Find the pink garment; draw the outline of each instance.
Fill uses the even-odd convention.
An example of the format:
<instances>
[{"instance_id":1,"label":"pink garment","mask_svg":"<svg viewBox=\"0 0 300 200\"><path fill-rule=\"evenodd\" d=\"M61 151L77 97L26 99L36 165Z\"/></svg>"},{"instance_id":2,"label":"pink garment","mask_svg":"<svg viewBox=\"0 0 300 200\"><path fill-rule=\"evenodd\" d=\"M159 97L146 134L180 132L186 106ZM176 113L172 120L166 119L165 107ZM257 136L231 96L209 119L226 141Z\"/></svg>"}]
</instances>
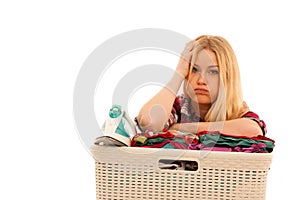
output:
<instances>
[{"instance_id":1,"label":"pink garment","mask_svg":"<svg viewBox=\"0 0 300 200\"><path fill-rule=\"evenodd\" d=\"M189 144L189 145L188 149L193 150L200 150L215 151L232 152L238 152L255 153L260 153L265 151L266 146L267 145L263 143L259 143L257 144L252 144L251 147L243 147L237 146L232 148L230 147L222 147L218 146L208 147L204 147L204 145L202 144Z\"/></svg>"},{"instance_id":2,"label":"pink garment","mask_svg":"<svg viewBox=\"0 0 300 200\"><path fill-rule=\"evenodd\" d=\"M209 147L204 147L204 145L202 144L190 144L188 148L188 149L193 150L201 150L214 151L218 151L231 152L232 150L232 148L228 147L215 147L217 146Z\"/></svg>"},{"instance_id":3,"label":"pink garment","mask_svg":"<svg viewBox=\"0 0 300 200\"><path fill-rule=\"evenodd\" d=\"M233 148L233 151L237 152L241 152L256 153L263 152L265 150L266 146L267 145L263 143L259 143L257 144L252 144L251 147L240 147L238 146Z\"/></svg>"}]
</instances>

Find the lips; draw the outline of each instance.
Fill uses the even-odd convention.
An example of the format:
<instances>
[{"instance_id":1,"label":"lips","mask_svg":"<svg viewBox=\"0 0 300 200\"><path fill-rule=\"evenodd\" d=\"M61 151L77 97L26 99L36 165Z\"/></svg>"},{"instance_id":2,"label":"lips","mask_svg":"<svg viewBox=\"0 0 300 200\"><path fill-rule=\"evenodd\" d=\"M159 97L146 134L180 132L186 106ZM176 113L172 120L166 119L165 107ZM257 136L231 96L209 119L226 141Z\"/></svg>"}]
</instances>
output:
<instances>
[{"instance_id":1,"label":"lips","mask_svg":"<svg viewBox=\"0 0 300 200\"><path fill-rule=\"evenodd\" d=\"M197 88L193 90L196 92L194 93L199 94L206 94L210 92L206 89L204 88Z\"/></svg>"}]
</instances>

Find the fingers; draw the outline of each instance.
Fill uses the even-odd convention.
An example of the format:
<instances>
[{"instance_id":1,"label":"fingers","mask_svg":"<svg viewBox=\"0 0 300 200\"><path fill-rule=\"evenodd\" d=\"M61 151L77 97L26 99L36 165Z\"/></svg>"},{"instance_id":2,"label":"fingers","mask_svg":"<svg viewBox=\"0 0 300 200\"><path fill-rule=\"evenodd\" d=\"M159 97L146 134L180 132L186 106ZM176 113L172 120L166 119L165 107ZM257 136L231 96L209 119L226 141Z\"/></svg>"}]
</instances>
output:
<instances>
[{"instance_id":1,"label":"fingers","mask_svg":"<svg viewBox=\"0 0 300 200\"><path fill-rule=\"evenodd\" d=\"M193 41L188 42L186 45L185 49L188 51L192 51L195 45L195 40L191 40Z\"/></svg>"},{"instance_id":2,"label":"fingers","mask_svg":"<svg viewBox=\"0 0 300 200\"><path fill-rule=\"evenodd\" d=\"M187 43L183 52L187 53L191 52L194 48L195 44L195 41L193 40Z\"/></svg>"},{"instance_id":3,"label":"fingers","mask_svg":"<svg viewBox=\"0 0 300 200\"><path fill-rule=\"evenodd\" d=\"M182 53L182 58L187 61L190 61L192 56L194 47L195 45L195 41L193 40L189 42L188 42L185 47Z\"/></svg>"},{"instance_id":4,"label":"fingers","mask_svg":"<svg viewBox=\"0 0 300 200\"><path fill-rule=\"evenodd\" d=\"M189 42L188 42L185 47L181 55L181 57L177 66L177 72L179 72L182 76L186 78L188 76L189 72L190 64L192 59L193 51L193 50L195 46L195 42L197 42L193 40Z\"/></svg>"}]
</instances>

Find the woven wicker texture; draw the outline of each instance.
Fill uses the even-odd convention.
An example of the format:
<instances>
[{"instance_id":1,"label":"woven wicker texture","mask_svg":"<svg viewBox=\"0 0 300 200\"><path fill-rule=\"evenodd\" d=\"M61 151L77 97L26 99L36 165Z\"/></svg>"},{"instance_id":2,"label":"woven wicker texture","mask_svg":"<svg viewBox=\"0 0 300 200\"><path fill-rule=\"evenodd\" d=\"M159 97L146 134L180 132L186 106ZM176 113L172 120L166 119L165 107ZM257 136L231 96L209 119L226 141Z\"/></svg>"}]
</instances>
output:
<instances>
[{"instance_id":1,"label":"woven wicker texture","mask_svg":"<svg viewBox=\"0 0 300 200\"><path fill-rule=\"evenodd\" d=\"M267 175L272 161L272 153L245 153L204 151L142 148L130 147L109 147L93 146L92 151L96 165L96 186L97 200L145 200L178 200L182 199L187 200L241 200L245 199L252 200L265 200ZM196 171L161 169L158 162L163 159L165 160L196 161L198 165Z\"/></svg>"}]
</instances>

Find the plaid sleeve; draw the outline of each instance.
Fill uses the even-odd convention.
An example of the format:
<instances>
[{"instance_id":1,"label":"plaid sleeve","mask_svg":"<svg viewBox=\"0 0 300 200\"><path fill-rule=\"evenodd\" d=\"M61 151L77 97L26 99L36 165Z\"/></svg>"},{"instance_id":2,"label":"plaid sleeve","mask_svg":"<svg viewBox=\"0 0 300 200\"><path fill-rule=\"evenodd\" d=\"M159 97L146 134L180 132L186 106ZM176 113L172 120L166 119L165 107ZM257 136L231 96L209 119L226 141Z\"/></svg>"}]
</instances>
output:
<instances>
[{"instance_id":1,"label":"plaid sleeve","mask_svg":"<svg viewBox=\"0 0 300 200\"><path fill-rule=\"evenodd\" d=\"M164 126L164 127L163 131L167 131L173 124L180 122L180 115L181 117L180 112L181 108L180 103L180 99L177 97L176 97L174 102L173 107L171 111L171 113L168 120Z\"/></svg>"},{"instance_id":2,"label":"plaid sleeve","mask_svg":"<svg viewBox=\"0 0 300 200\"><path fill-rule=\"evenodd\" d=\"M255 123L256 121L261 128L264 136L267 132L266 125L264 121L260 119L258 115L255 113L251 111L249 111L243 115L242 118L248 118L255 121Z\"/></svg>"}]
</instances>

